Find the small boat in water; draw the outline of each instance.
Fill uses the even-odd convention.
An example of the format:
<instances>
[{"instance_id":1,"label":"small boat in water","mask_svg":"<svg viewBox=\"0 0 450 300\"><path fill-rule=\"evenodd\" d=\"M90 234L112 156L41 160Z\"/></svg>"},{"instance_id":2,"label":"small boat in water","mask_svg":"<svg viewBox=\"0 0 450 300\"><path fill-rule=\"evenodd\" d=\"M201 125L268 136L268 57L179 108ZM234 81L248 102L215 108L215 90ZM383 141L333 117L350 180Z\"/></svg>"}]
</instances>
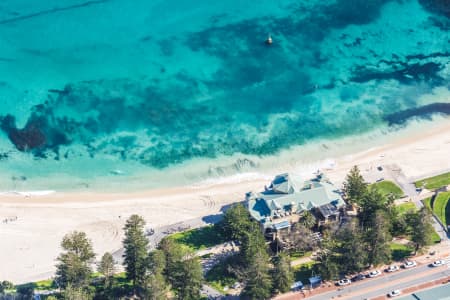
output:
<instances>
[{"instance_id":1,"label":"small boat in water","mask_svg":"<svg viewBox=\"0 0 450 300\"><path fill-rule=\"evenodd\" d=\"M267 45L271 45L273 42L271 35L269 33L268 37L265 42Z\"/></svg>"}]
</instances>

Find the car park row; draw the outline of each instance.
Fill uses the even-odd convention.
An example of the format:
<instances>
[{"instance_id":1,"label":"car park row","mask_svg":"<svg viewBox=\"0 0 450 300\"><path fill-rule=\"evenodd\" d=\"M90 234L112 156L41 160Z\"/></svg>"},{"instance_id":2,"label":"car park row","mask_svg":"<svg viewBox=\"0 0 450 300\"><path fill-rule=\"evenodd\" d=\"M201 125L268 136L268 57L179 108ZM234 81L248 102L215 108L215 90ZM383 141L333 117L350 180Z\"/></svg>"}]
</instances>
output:
<instances>
[{"instance_id":1,"label":"car park row","mask_svg":"<svg viewBox=\"0 0 450 300\"><path fill-rule=\"evenodd\" d=\"M379 276L383 273L379 270L373 270L368 273L361 273L354 276L350 279L344 278L335 283L339 286L345 286L349 285L353 282L355 282L369 278L374 278ZM407 269L413 268L417 266L417 264L415 261L411 261L409 260L400 265L391 265L387 267L384 271L388 273L396 272L400 270L400 268ZM430 267L438 267L442 266L447 265L447 262L441 259L429 264ZM386 295L389 297L397 297L403 293L399 290L393 290ZM450 269L450 263L449 266Z\"/></svg>"}]
</instances>

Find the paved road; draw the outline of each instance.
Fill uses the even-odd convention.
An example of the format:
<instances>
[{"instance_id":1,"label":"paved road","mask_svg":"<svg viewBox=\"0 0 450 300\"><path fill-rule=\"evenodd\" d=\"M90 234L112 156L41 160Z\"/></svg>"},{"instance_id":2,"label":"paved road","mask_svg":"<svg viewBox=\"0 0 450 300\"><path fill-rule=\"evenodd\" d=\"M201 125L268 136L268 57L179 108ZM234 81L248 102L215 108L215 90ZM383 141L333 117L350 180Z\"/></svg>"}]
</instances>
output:
<instances>
[{"instance_id":1,"label":"paved road","mask_svg":"<svg viewBox=\"0 0 450 300\"><path fill-rule=\"evenodd\" d=\"M354 283L340 290L336 290L307 298L313 300L345 299L352 300L370 299L379 296L385 295L391 291L397 289L401 290L422 283L450 276L450 270L448 266L444 266L432 268L427 265L419 265L419 266L411 269L398 271L398 272L390 274L383 272L383 274L376 278L366 279L357 283Z\"/></svg>"}]
</instances>

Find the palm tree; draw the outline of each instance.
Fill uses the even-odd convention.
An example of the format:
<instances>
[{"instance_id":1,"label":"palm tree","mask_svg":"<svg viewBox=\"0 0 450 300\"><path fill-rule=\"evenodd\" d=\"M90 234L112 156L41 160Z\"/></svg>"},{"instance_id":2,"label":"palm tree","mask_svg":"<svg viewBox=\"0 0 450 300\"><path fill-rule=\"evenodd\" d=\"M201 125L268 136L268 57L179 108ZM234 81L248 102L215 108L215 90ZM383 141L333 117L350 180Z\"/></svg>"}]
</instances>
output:
<instances>
[{"instance_id":1,"label":"palm tree","mask_svg":"<svg viewBox=\"0 0 450 300\"><path fill-rule=\"evenodd\" d=\"M306 228L311 229L315 224L316 226L316 219L313 214L309 211L308 210L303 212L300 218L300 223L304 225Z\"/></svg>"}]
</instances>

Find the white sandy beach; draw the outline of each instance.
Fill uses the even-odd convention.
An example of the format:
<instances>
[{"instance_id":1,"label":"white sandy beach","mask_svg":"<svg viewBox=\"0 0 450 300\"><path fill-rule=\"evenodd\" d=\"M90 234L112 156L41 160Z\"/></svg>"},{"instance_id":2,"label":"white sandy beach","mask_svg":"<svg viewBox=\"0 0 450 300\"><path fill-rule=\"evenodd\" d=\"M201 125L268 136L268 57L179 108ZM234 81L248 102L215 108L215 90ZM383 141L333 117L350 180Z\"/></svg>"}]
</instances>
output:
<instances>
[{"instance_id":1,"label":"white sandy beach","mask_svg":"<svg viewBox=\"0 0 450 300\"><path fill-rule=\"evenodd\" d=\"M64 234L74 230L85 231L93 243L96 253L100 255L107 251L115 251L121 247L122 228L127 217L134 213L142 215L150 227L166 225L204 216L218 214L223 206L243 199L244 193L250 190L260 190L267 182L267 174L256 177L238 182L234 181L167 189L124 194L92 193L53 193L47 192L39 194L0 194L0 220L11 219L6 223L0 221L0 280L9 280L19 283L52 277L54 269L55 259L60 251L59 244ZM364 173L373 169L380 165L397 165L408 178L414 179L450 170L450 121L446 121L427 132L409 136L391 143L357 153L333 159L333 166L327 170L323 170L330 179L339 185L343 180L350 167L357 164Z\"/></svg>"}]
</instances>

